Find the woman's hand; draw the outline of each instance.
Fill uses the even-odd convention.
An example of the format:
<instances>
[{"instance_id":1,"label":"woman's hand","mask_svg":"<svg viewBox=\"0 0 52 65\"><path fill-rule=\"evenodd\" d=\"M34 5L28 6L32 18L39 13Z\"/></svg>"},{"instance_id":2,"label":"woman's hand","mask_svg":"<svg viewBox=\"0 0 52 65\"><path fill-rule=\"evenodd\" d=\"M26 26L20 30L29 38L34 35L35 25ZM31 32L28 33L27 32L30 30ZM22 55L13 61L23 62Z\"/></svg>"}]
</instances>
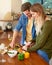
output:
<instances>
[{"instance_id":1,"label":"woman's hand","mask_svg":"<svg viewBox=\"0 0 52 65\"><path fill-rule=\"evenodd\" d=\"M26 44L26 45L28 48L33 46L35 43L36 42L29 42L27 43Z\"/></svg>"},{"instance_id":2,"label":"woman's hand","mask_svg":"<svg viewBox=\"0 0 52 65\"><path fill-rule=\"evenodd\" d=\"M28 42L25 44L26 45L21 48L26 51L28 50L26 49L30 46L31 42Z\"/></svg>"}]
</instances>

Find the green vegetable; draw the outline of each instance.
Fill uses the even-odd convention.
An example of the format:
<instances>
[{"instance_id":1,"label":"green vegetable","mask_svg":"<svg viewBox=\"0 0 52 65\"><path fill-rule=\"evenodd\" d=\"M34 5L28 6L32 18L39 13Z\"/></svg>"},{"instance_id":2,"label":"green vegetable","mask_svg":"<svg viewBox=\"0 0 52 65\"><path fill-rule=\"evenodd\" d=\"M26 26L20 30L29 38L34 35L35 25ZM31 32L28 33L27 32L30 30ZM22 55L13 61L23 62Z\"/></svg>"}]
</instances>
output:
<instances>
[{"instance_id":1,"label":"green vegetable","mask_svg":"<svg viewBox=\"0 0 52 65\"><path fill-rule=\"evenodd\" d=\"M14 54L14 52L8 52L6 53L13 54Z\"/></svg>"},{"instance_id":2,"label":"green vegetable","mask_svg":"<svg viewBox=\"0 0 52 65\"><path fill-rule=\"evenodd\" d=\"M23 53L19 53L18 56L18 60L24 60L24 54Z\"/></svg>"}]
</instances>

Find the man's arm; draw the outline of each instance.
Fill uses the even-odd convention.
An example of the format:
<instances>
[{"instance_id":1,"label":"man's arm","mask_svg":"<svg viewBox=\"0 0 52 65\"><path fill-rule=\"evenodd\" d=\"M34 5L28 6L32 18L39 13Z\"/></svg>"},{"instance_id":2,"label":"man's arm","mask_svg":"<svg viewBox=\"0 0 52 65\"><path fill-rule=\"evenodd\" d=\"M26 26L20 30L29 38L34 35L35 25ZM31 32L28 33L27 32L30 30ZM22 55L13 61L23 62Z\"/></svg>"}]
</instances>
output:
<instances>
[{"instance_id":1,"label":"man's arm","mask_svg":"<svg viewBox=\"0 0 52 65\"><path fill-rule=\"evenodd\" d=\"M18 31L14 31L12 40L10 44L9 45L12 49L15 45L18 34L19 34Z\"/></svg>"},{"instance_id":2,"label":"man's arm","mask_svg":"<svg viewBox=\"0 0 52 65\"><path fill-rule=\"evenodd\" d=\"M22 19L22 18L21 16L14 30L13 35L12 42L8 45L11 45L9 46L13 48L16 42L16 39L18 35L21 28L22 28L22 23L21 25Z\"/></svg>"}]
</instances>

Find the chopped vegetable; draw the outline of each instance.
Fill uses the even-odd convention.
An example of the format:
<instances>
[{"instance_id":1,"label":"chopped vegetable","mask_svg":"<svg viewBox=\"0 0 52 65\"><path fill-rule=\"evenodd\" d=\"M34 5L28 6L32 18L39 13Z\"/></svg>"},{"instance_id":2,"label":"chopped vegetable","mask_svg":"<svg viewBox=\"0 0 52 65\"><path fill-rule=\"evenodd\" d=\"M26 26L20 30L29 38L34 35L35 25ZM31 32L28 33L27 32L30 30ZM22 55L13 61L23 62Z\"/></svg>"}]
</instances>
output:
<instances>
[{"instance_id":1,"label":"chopped vegetable","mask_svg":"<svg viewBox=\"0 0 52 65\"><path fill-rule=\"evenodd\" d=\"M14 54L14 52L8 52L6 53L13 54Z\"/></svg>"}]
</instances>

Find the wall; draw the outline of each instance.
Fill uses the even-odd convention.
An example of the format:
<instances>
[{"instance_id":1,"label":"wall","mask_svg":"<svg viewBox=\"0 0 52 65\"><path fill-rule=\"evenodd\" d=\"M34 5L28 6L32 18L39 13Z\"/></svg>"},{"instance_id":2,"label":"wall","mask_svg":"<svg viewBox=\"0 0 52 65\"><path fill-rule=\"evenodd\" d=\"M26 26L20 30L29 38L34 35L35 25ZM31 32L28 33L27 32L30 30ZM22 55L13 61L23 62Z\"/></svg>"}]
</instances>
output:
<instances>
[{"instance_id":1,"label":"wall","mask_svg":"<svg viewBox=\"0 0 52 65\"><path fill-rule=\"evenodd\" d=\"M21 0L0 0L0 20L3 20L7 17L5 15L7 14L5 13L12 12L18 13L21 12L21 4L22 4ZM1 25L3 30L4 30L6 25L7 25L8 22L6 22L0 21L0 27ZM7 19L11 18L7 16L8 18ZM17 22L13 23L16 24L16 23Z\"/></svg>"},{"instance_id":2,"label":"wall","mask_svg":"<svg viewBox=\"0 0 52 65\"><path fill-rule=\"evenodd\" d=\"M22 2L21 0L11 0L11 11L17 13L21 12L21 8Z\"/></svg>"},{"instance_id":3,"label":"wall","mask_svg":"<svg viewBox=\"0 0 52 65\"><path fill-rule=\"evenodd\" d=\"M13 12L17 13L21 12L21 4L22 4L21 0L0 0L0 19L3 19L6 13L9 12Z\"/></svg>"},{"instance_id":4,"label":"wall","mask_svg":"<svg viewBox=\"0 0 52 65\"><path fill-rule=\"evenodd\" d=\"M0 0L0 20L3 20L5 15L8 11L11 12L11 0ZM3 30L4 30L7 23L0 21L0 27L1 25Z\"/></svg>"},{"instance_id":5,"label":"wall","mask_svg":"<svg viewBox=\"0 0 52 65\"><path fill-rule=\"evenodd\" d=\"M38 2L41 3L41 0L22 0L22 4L26 2L31 2L29 3L33 4Z\"/></svg>"},{"instance_id":6,"label":"wall","mask_svg":"<svg viewBox=\"0 0 52 65\"><path fill-rule=\"evenodd\" d=\"M11 0L0 0L0 19L4 19L3 18L6 13L6 12L11 11Z\"/></svg>"}]
</instances>

